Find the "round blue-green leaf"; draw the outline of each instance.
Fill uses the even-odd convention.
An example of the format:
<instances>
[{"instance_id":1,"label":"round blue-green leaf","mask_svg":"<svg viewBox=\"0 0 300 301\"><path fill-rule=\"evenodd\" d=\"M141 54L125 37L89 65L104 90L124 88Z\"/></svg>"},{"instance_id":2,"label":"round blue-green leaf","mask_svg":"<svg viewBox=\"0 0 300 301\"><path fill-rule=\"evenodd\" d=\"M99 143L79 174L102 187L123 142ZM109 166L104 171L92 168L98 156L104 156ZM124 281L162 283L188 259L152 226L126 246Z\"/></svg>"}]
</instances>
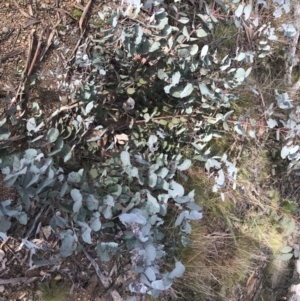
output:
<instances>
[{"instance_id":1,"label":"round blue-green leaf","mask_svg":"<svg viewBox=\"0 0 300 301\"><path fill-rule=\"evenodd\" d=\"M89 114L93 108L94 104L94 101L92 101L88 103L85 110L87 114Z\"/></svg>"},{"instance_id":2,"label":"round blue-green leaf","mask_svg":"<svg viewBox=\"0 0 300 301\"><path fill-rule=\"evenodd\" d=\"M192 162L190 161L192 160L186 159L183 163L177 166L177 169L181 171L188 170L186 169L190 168Z\"/></svg>"},{"instance_id":3,"label":"round blue-green leaf","mask_svg":"<svg viewBox=\"0 0 300 301\"><path fill-rule=\"evenodd\" d=\"M236 10L235 12L235 16L239 18L239 16L240 18L243 12L244 7L241 3Z\"/></svg>"},{"instance_id":4,"label":"round blue-green leaf","mask_svg":"<svg viewBox=\"0 0 300 301\"><path fill-rule=\"evenodd\" d=\"M178 278L182 277L184 273L186 268L185 267L181 262L177 261L175 265L175 267L173 271L169 273L168 277L172 279L176 277L177 278Z\"/></svg>"},{"instance_id":5,"label":"round blue-green leaf","mask_svg":"<svg viewBox=\"0 0 300 301\"><path fill-rule=\"evenodd\" d=\"M286 261L289 260L293 257L293 253L284 253L286 254L281 254L276 257L277 261L278 260Z\"/></svg>"},{"instance_id":6,"label":"round blue-green leaf","mask_svg":"<svg viewBox=\"0 0 300 301\"><path fill-rule=\"evenodd\" d=\"M131 166L130 157L130 155L128 151L122 151L121 154L121 156L120 156L123 166Z\"/></svg>"},{"instance_id":7,"label":"round blue-green leaf","mask_svg":"<svg viewBox=\"0 0 300 301\"><path fill-rule=\"evenodd\" d=\"M51 128L47 133L47 134L46 138L49 143L52 143L56 141L59 136L59 132L58 129L54 128Z\"/></svg>"},{"instance_id":8,"label":"round blue-green leaf","mask_svg":"<svg viewBox=\"0 0 300 301\"><path fill-rule=\"evenodd\" d=\"M247 20L248 20L251 14L252 10L252 6L253 5L249 4L247 5L246 5L243 11L244 15L244 19Z\"/></svg>"},{"instance_id":9,"label":"round blue-green leaf","mask_svg":"<svg viewBox=\"0 0 300 301\"><path fill-rule=\"evenodd\" d=\"M199 50L199 48L197 44L193 44L190 48L190 54L193 55L197 54L197 53Z\"/></svg>"},{"instance_id":10,"label":"round blue-green leaf","mask_svg":"<svg viewBox=\"0 0 300 301\"><path fill-rule=\"evenodd\" d=\"M201 58L205 57L208 53L209 48L208 45L204 45L201 51L201 55L200 56Z\"/></svg>"},{"instance_id":11,"label":"round blue-green leaf","mask_svg":"<svg viewBox=\"0 0 300 301\"><path fill-rule=\"evenodd\" d=\"M35 131L36 127L36 123L35 118L30 118L27 122L26 127L29 132L31 131Z\"/></svg>"},{"instance_id":12,"label":"round blue-green leaf","mask_svg":"<svg viewBox=\"0 0 300 301\"><path fill-rule=\"evenodd\" d=\"M152 173L149 175L149 179L148 182L150 187L153 188L156 186L157 182L157 178L158 178L156 173Z\"/></svg>"},{"instance_id":13,"label":"round blue-green leaf","mask_svg":"<svg viewBox=\"0 0 300 301\"><path fill-rule=\"evenodd\" d=\"M201 28L197 30L196 31L197 38L198 36L199 38L207 36L207 34L205 30Z\"/></svg>"},{"instance_id":14,"label":"round blue-green leaf","mask_svg":"<svg viewBox=\"0 0 300 301\"><path fill-rule=\"evenodd\" d=\"M293 248L289 246L286 246L282 248L279 250L281 253L290 253L293 249Z\"/></svg>"},{"instance_id":15,"label":"round blue-green leaf","mask_svg":"<svg viewBox=\"0 0 300 301\"><path fill-rule=\"evenodd\" d=\"M181 93L180 95L182 99L183 98L189 96L193 91L193 85L189 83L188 83Z\"/></svg>"}]
</instances>

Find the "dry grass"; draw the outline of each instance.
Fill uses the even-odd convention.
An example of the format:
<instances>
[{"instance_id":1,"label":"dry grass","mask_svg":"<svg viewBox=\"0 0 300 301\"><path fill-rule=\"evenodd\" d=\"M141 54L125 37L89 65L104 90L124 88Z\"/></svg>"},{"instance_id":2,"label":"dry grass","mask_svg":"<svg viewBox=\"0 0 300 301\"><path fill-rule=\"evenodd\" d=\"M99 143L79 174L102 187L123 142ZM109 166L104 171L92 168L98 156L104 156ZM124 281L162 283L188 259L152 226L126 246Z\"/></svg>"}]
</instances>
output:
<instances>
[{"instance_id":1,"label":"dry grass","mask_svg":"<svg viewBox=\"0 0 300 301\"><path fill-rule=\"evenodd\" d=\"M269 193L263 188L268 180L272 164L270 155L262 143L259 147L245 142L238 163L239 170L238 185L239 189L235 191L230 190L226 191L227 198L223 203L220 197L210 191L214 180L209 180L201 167L194 167L190 172L190 180L185 187L189 190L195 189L197 203L201 205L203 209L204 217L202 221L194 224L191 238L193 242L191 246L182 250L181 259L187 268L184 280L176 280L174 290L180 300L193 300L197 301L210 300L228 300L225 292L230 292L237 283L244 283L245 287L248 278L260 264L265 267L267 261L273 258L284 244L284 234L278 230L278 225L272 218L270 212L278 210L278 192ZM226 145L228 141L222 141L222 137L220 142Z\"/></svg>"},{"instance_id":2,"label":"dry grass","mask_svg":"<svg viewBox=\"0 0 300 301\"><path fill-rule=\"evenodd\" d=\"M38 291L38 295L41 301L65 301L67 300L68 292L68 288L62 283L56 281L52 281L49 283L45 283L40 285Z\"/></svg>"}]
</instances>

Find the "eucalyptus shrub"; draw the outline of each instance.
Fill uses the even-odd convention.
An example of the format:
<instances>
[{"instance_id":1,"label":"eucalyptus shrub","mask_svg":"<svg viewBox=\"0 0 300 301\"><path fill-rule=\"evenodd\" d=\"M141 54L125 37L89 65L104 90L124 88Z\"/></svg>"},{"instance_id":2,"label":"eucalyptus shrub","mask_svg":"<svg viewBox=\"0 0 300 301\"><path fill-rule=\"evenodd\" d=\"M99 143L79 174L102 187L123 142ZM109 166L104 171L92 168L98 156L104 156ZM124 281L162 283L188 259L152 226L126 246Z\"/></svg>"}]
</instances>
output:
<instances>
[{"instance_id":1,"label":"eucalyptus shrub","mask_svg":"<svg viewBox=\"0 0 300 301\"><path fill-rule=\"evenodd\" d=\"M174 270L169 272L164 269L165 257L167 250L164 245L165 241L163 227L167 213L171 209L176 218L174 225L178 230L183 245L187 246L190 242L188 237L192 230L190 221L202 219L201 208L194 201L194 190L185 195L183 186L176 181L176 173L185 171L190 167L191 161L187 159L183 160L181 155L173 156L170 160L166 154L156 152L153 141L157 141L157 136L150 136L148 143L148 153L133 156L126 149L109 160L104 165L99 167L100 176L90 183L84 170L67 173L60 167L56 167L51 158L46 158L40 150L28 149L20 156L14 156L12 166L6 166L2 168L2 173L6 175L4 179L5 185L15 187L20 195L17 206L12 206L9 200L1 204L0 232L8 232L11 224L11 218L15 218L22 224L27 225L27 213L33 205L40 207L46 205L52 209L53 215L50 221L51 230L60 237L61 241L60 253L61 257L67 257L77 250L82 243L93 244L97 241L97 252L102 261L109 261L112 255L126 248L131 255L132 266L137 275L136 280L128 286L132 292L142 294L150 294L156 298L170 287L174 278L183 276L185 268L180 262L176 261Z\"/></svg>"},{"instance_id":2,"label":"eucalyptus shrub","mask_svg":"<svg viewBox=\"0 0 300 301\"><path fill-rule=\"evenodd\" d=\"M203 8L199 10L179 1L166 5L163 0L155 1L125 0L121 5L105 4L96 19L89 20L89 26L96 31L78 47L74 60L77 72L72 73L71 82L67 81L69 70L50 70L48 74L39 74L39 78L56 77L59 90L78 103L77 107L57 113L47 119L37 103L32 102L30 114L25 125L17 114L18 107L11 108L7 113L8 117L0 120L0 138L2 151L10 147L10 124L16 126L19 120L30 147L23 154L14 154L4 158L1 164L5 185L15 187L19 195L17 203L8 200L0 204L0 236L3 240L10 229L12 219L26 226L32 206L51 208L52 216L50 222L51 229L61 240L60 255L63 259L80 250L82 244L94 245L102 261L110 260L113 255L126 249L131 258L132 266L137 276L129 287L133 294L149 294L156 297L169 289L174 278L183 276L185 268L176 258L174 270L168 272L164 267L168 248L165 244L164 227L169 212L172 217L183 247L190 244L191 221L202 219L201 209L194 201L194 192L185 193L182 185L176 181L177 176L186 177L184 173L195 161L202 161L209 176L216 176L213 188L225 200L226 189L236 187L237 169L226 155L216 155L210 151L210 142L234 130L240 136L257 139L257 122L249 117L249 111L237 118L230 106L237 101L239 89L245 87L258 96L259 92L251 77L252 66L272 54L272 43L278 39L277 33L281 31L288 42L297 32L292 24L282 24L277 27L258 15L272 8L274 19L289 11L290 1L259 1L261 12L253 8L251 3L232 1L231 5L218 0L210 4L204 2ZM275 130L277 140L284 134L287 142L281 152L282 158L290 158L290 168L299 168L300 149L296 139L299 134L299 106L295 109L287 93L275 91L274 97L278 104L272 105L264 112L268 129ZM236 47L221 55L218 50L218 41L212 41L217 26L228 26L234 25L240 31L246 31L249 39L249 28L254 28L256 41L251 49ZM82 170L67 172L74 154L78 149L83 150L92 158L101 151L104 155L91 171ZM185 159L180 153L185 145L193 149L192 159ZM33 254L38 247L25 237L23 241ZM289 110L289 117L285 119L278 116L277 110ZM125 142L116 138L120 132L126 136ZM288 62L293 65L295 58L287 57ZM38 264L30 255L30 265ZM91 54L85 52L89 45Z\"/></svg>"}]
</instances>

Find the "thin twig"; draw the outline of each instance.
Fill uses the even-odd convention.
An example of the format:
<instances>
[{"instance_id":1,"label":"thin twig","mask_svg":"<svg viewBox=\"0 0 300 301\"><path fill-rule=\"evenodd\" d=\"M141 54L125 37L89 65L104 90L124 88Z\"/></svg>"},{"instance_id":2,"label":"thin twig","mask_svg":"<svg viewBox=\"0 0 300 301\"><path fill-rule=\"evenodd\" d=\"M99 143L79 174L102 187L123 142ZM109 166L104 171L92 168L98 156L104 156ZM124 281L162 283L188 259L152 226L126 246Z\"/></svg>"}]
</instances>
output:
<instances>
[{"instance_id":1,"label":"thin twig","mask_svg":"<svg viewBox=\"0 0 300 301\"><path fill-rule=\"evenodd\" d=\"M59 20L54 26L52 29L52 30L47 40L47 44L41 55L40 60L41 62L44 57L44 56L48 50L51 45L53 37L54 37L56 31L56 27L61 23L61 20Z\"/></svg>"},{"instance_id":2,"label":"thin twig","mask_svg":"<svg viewBox=\"0 0 300 301\"><path fill-rule=\"evenodd\" d=\"M79 23L79 27L82 35L83 33L83 23L90 7L92 2L92 0L90 0L84 9L84 10L80 18Z\"/></svg>"},{"instance_id":3,"label":"thin twig","mask_svg":"<svg viewBox=\"0 0 300 301\"><path fill-rule=\"evenodd\" d=\"M10 284L14 285L20 282L26 282L30 281L31 282L36 279L38 278L36 277L30 277L32 278L24 277L18 277L18 278L2 279L0 279L0 285L6 284Z\"/></svg>"},{"instance_id":4,"label":"thin twig","mask_svg":"<svg viewBox=\"0 0 300 301\"><path fill-rule=\"evenodd\" d=\"M30 236L35 227L37 222L44 210L46 206L45 204L40 210L35 217L34 221L32 225L29 230L28 230L26 234L25 239L28 239Z\"/></svg>"},{"instance_id":5,"label":"thin twig","mask_svg":"<svg viewBox=\"0 0 300 301\"><path fill-rule=\"evenodd\" d=\"M23 52L23 51L19 49L20 50L15 50L10 52L0 59L0 61L1 63L7 60L7 59L17 55Z\"/></svg>"},{"instance_id":6,"label":"thin twig","mask_svg":"<svg viewBox=\"0 0 300 301\"><path fill-rule=\"evenodd\" d=\"M13 44L12 47L13 48L14 48L20 34L21 28L19 27L18 31Z\"/></svg>"},{"instance_id":7,"label":"thin twig","mask_svg":"<svg viewBox=\"0 0 300 301\"><path fill-rule=\"evenodd\" d=\"M32 18L32 16L31 16L22 9L20 7L16 1L17 0L13 0L13 1L15 5L19 10L21 14L27 18Z\"/></svg>"},{"instance_id":8,"label":"thin twig","mask_svg":"<svg viewBox=\"0 0 300 301\"><path fill-rule=\"evenodd\" d=\"M33 69L39 53L40 51L41 46L42 44L42 40L44 32L44 30L43 28L39 38L37 48L35 52L35 54L33 58L32 62L28 71L27 76L30 76Z\"/></svg>"},{"instance_id":9,"label":"thin twig","mask_svg":"<svg viewBox=\"0 0 300 301\"><path fill-rule=\"evenodd\" d=\"M84 31L77 42L77 43L74 48L68 60L70 62L73 58L73 56L77 50L77 49L79 46L83 38L85 31Z\"/></svg>"},{"instance_id":10,"label":"thin twig","mask_svg":"<svg viewBox=\"0 0 300 301\"><path fill-rule=\"evenodd\" d=\"M64 106L58 109L53 113L51 115L46 121L47 123L49 122L56 116L63 111L64 111L74 108L78 106L83 105L83 102L76 102L76 103L69 105Z\"/></svg>"},{"instance_id":11,"label":"thin twig","mask_svg":"<svg viewBox=\"0 0 300 301\"><path fill-rule=\"evenodd\" d=\"M33 39L34 41L33 35L35 31L34 29L33 29L30 34L28 38L28 51L26 63L24 69L24 71L25 75L27 71L30 63L32 53L33 45Z\"/></svg>"},{"instance_id":12,"label":"thin twig","mask_svg":"<svg viewBox=\"0 0 300 301\"><path fill-rule=\"evenodd\" d=\"M91 257L87 251L83 248L83 251L88 260L89 260L94 268L99 279L105 288L109 288L110 284L107 277L104 276L101 271L96 261Z\"/></svg>"}]
</instances>

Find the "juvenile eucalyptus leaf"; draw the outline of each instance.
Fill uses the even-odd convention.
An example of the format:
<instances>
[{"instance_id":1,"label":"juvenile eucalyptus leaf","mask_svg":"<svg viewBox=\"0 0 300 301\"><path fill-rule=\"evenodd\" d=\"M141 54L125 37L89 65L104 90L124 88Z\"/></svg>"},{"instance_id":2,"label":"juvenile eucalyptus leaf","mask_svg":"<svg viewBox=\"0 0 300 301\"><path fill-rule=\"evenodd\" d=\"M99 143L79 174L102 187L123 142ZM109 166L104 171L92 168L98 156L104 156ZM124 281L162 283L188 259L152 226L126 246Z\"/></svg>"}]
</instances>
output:
<instances>
[{"instance_id":1,"label":"juvenile eucalyptus leaf","mask_svg":"<svg viewBox=\"0 0 300 301\"><path fill-rule=\"evenodd\" d=\"M235 12L235 16L239 18L239 16L240 18L243 12L244 8L244 6L242 4L239 4L239 5Z\"/></svg>"},{"instance_id":2,"label":"juvenile eucalyptus leaf","mask_svg":"<svg viewBox=\"0 0 300 301\"><path fill-rule=\"evenodd\" d=\"M101 228L101 222L100 220L98 215L98 217L96 216L95 216L91 218L91 221L90 226L92 230L96 232L100 230Z\"/></svg>"},{"instance_id":3,"label":"juvenile eucalyptus leaf","mask_svg":"<svg viewBox=\"0 0 300 301\"><path fill-rule=\"evenodd\" d=\"M94 106L94 101L92 101L88 103L85 109L86 114L89 114L93 108Z\"/></svg>"},{"instance_id":4,"label":"juvenile eucalyptus leaf","mask_svg":"<svg viewBox=\"0 0 300 301\"><path fill-rule=\"evenodd\" d=\"M120 156L123 166L131 166L130 157L130 155L128 151L122 151L121 154L121 158Z\"/></svg>"},{"instance_id":5,"label":"juvenile eucalyptus leaf","mask_svg":"<svg viewBox=\"0 0 300 301\"><path fill-rule=\"evenodd\" d=\"M276 257L277 261L278 260L286 261L292 259L293 255L293 253L284 253L286 254L281 254Z\"/></svg>"},{"instance_id":6,"label":"juvenile eucalyptus leaf","mask_svg":"<svg viewBox=\"0 0 300 301\"><path fill-rule=\"evenodd\" d=\"M183 163L177 166L177 169L181 171L183 171L189 169L192 163L192 161L188 159L185 159Z\"/></svg>"},{"instance_id":7,"label":"juvenile eucalyptus leaf","mask_svg":"<svg viewBox=\"0 0 300 301\"><path fill-rule=\"evenodd\" d=\"M170 184L170 189L168 190L168 194L172 197L174 198L183 196L184 194L184 189L182 185L174 181L173 180Z\"/></svg>"},{"instance_id":8,"label":"juvenile eucalyptus leaf","mask_svg":"<svg viewBox=\"0 0 300 301\"><path fill-rule=\"evenodd\" d=\"M183 98L189 96L193 91L193 85L189 83L189 85L188 83L182 91L181 90L180 97Z\"/></svg>"},{"instance_id":9,"label":"juvenile eucalyptus leaf","mask_svg":"<svg viewBox=\"0 0 300 301\"><path fill-rule=\"evenodd\" d=\"M67 181L73 183L80 183L81 179L81 174L78 172L72 172L68 174L68 176Z\"/></svg>"},{"instance_id":10,"label":"juvenile eucalyptus leaf","mask_svg":"<svg viewBox=\"0 0 300 301\"><path fill-rule=\"evenodd\" d=\"M147 267L145 271L145 274L149 280L150 281L154 281L156 280L156 276L154 270L153 271L152 267Z\"/></svg>"},{"instance_id":11,"label":"juvenile eucalyptus leaf","mask_svg":"<svg viewBox=\"0 0 300 301\"><path fill-rule=\"evenodd\" d=\"M97 210L99 206L99 201L94 197L95 196L90 194L87 198L87 204L86 202L88 210L93 211L93 210Z\"/></svg>"},{"instance_id":12,"label":"juvenile eucalyptus leaf","mask_svg":"<svg viewBox=\"0 0 300 301\"><path fill-rule=\"evenodd\" d=\"M208 45L207 45L203 46L203 47L201 51L200 57L203 59L207 54L209 49Z\"/></svg>"},{"instance_id":13,"label":"juvenile eucalyptus leaf","mask_svg":"<svg viewBox=\"0 0 300 301\"><path fill-rule=\"evenodd\" d=\"M247 20L248 20L251 14L252 9L252 5L251 4L247 4L249 5L246 5L243 11L244 15L244 19Z\"/></svg>"},{"instance_id":14,"label":"juvenile eucalyptus leaf","mask_svg":"<svg viewBox=\"0 0 300 301\"><path fill-rule=\"evenodd\" d=\"M86 223L82 222L77 221L79 222L78 223L81 227L81 234L83 241L89 244L92 244L91 236L91 232L92 230Z\"/></svg>"},{"instance_id":15,"label":"juvenile eucalyptus leaf","mask_svg":"<svg viewBox=\"0 0 300 301\"><path fill-rule=\"evenodd\" d=\"M284 159L288 156L290 152L290 148L288 148L285 144L281 150L281 158Z\"/></svg>"},{"instance_id":16,"label":"juvenile eucalyptus leaf","mask_svg":"<svg viewBox=\"0 0 300 301\"><path fill-rule=\"evenodd\" d=\"M150 215L158 213L160 211L160 207L155 197L154 197L149 193L147 193L147 202L145 208L148 212Z\"/></svg>"},{"instance_id":17,"label":"juvenile eucalyptus leaf","mask_svg":"<svg viewBox=\"0 0 300 301\"><path fill-rule=\"evenodd\" d=\"M72 197L72 198L74 201L73 207L73 211L74 213L78 213L82 206L82 196L79 190L77 189L72 189L70 193Z\"/></svg>"},{"instance_id":18,"label":"juvenile eucalyptus leaf","mask_svg":"<svg viewBox=\"0 0 300 301\"><path fill-rule=\"evenodd\" d=\"M30 118L27 122L26 127L29 132L34 131L35 131L36 127L36 122L34 117L32 118Z\"/></svg>"},{"instance_id":19,"label":"juvenile eucalyptus leaf","mask_svg":"<svg viewBox=\"0 0 300 301\"><path fill-rule=\"evenodd\" d=\"M77 243L74 237L71 233L66 233L68 234L64 235L60 249L60 253L62 257L66 257L70 256L72 252L76 249L77 245Z\"/></svg>"},{"instance_id":20,"label":"juvenile eucalyptus leaf","mask_svg":"<svg viewBox=\"0 0 300 301\"><path fill-rule=\"evenodd\" d=\"M150 136L147 143L148 146L150 151L153 152L157 149L157 143L158 139L157 136L153 135L150 135Z\"/></svg>"},{"instance_id":21,"label":"juvenile eucalyptus leaf","mask_svg":"<svg viewBox=\"0 0 300 301\"><path fill-rule=\"evenodd\" d=\"M129 224L135 223L145 225L147 221L145 217L141 215L139 215L132 213L124 213L119 216L120 221L126 226L131 225Z\"/></svg>"},{"instance_id":22,"label":"juvenile eucalyptus leaf","mask_svg":"<svg viewBox=\"0 0 300 301\"><path fill-rule=\"evenodd\" d=\"M271 128L273 128L277 126L278 126L278 125L277 121L271 118L270 117L267 121L267 125Z\"/></svg>"},{"instance_id":23,"label":"juvenile eucalyptus leaf","mask_svg":"<svg viewBox=\"0 0 300 301\"><path fill-rule=\"evenodd\" d=\"M284 253L288 253L292 252L293 248L289 246L286 246L279 249L280 252L286 254Z\"/></svg>"},{"instance_id":24,"label":"juvenile eucalyptus leaf","mask_svg":"<svg viewBox=\"0 0 300 301\"><path fill-rule=\"evenodd\" d=\"M164 291L170 288L171 286L171 284L167 285L164 284L163 280L155 280L157 281L153 281L151 284L151 287L154 289L162 291Z\"/></svg>"},{"instance_id":25,"label":"juvenile eucalyptus leaf","mask_svg":"<svg viewBox=\"0 0 300 301\"><path fill-rule=\"evenodd\" d=\"M184 211L180 213L175 222L175 227L180 226L182 223L185 217L186 213L185 211Z\"/></svg>"},{"instance_id":26,"label":"juvenile eucalyptus leaf","mask_svg":"<svg viewBox=\"0 0 300 301\"><path fill-rule=\"evenodd\" d=\"M148 177L149 186L152 188L154 188L156 186L157 182L157 174L155 173L151 173Z\"/></svg>"},{"instance_id":27,"label":"juvenile eucalyptus leaf","mask_svg":"<svg viewBox=\"0 0 300 301\"><path fill-rule=\"evenodd\" d=\"M180 261L178 261L175 263L175 267L173 271L169 273L168 277L172 279L176 277L177 278L178 278L182 277L184 273L186 268L185 267Z\"/></svg>"},{"instance_id":28,"label":"juvenile eucalyptus leaf","mask_svg":"<svg viewBox=\"0 0 300 301\"><path fill-rule=\"evenodd\" d=\"M63 197L65 194L68 188L69 187L67 182L65 182L61 188L60 193L60 197Z\"/></svg>"},{"instance_id":29,"label":"juvenile eucalyptus leaf","mask_svg":"<svg viewBox=\"0 0 300 301\"><path fill-rule=\"evenodd\" d=\"M206 37L208 35L206 31L204 29L200 28L201 29L197 29L196 32L197 37L202 38L202 37Z\"/></svg>"},{"instance_id":30,"label":"juvenile eucalyptus leaf","mask_svg":"<svg viewBox=\"0 0 300 301\"><path fill-rule=\"evenodd\" d=\"M59 136L59 132L58 129L54 128L51 128L47 133L47 134L46 138L49 143L52 143L56 141Z\"/></svg>"},{"instance_id":31,"label":"juvenile eucalyptus leaf","mask_svg":"<svg viewBox=\"0 0 300 301\"><path fill-rule=\"evenodd\" d=\"M145 248L147 260L149 260L151 262L155 260L156 256L156 249L153 244L147 244Z\"/></svg>"},{"instance_id":32,"label":"juvenile eucalyptus leaf","mask_svg":"<svg viewBox=\"0 0 300 301\"><path fill-rule=\"evenodd\" d=\"M11 226L11 222L10 221L7 217L3 216L0 215L0 232L4 232L5 233L9 230Z\"/></svg>"},{"instance_id":33,"label":"juvenile eucalyptus leaf","mask_svg":"<svg viewBox=\"0 0 300 301\"><path fill-rule=\"evenodd\" d=\"M0 237L3 241L7 239L7 236L4 232L0 232Z\"/></svg>"}]
</instances>

